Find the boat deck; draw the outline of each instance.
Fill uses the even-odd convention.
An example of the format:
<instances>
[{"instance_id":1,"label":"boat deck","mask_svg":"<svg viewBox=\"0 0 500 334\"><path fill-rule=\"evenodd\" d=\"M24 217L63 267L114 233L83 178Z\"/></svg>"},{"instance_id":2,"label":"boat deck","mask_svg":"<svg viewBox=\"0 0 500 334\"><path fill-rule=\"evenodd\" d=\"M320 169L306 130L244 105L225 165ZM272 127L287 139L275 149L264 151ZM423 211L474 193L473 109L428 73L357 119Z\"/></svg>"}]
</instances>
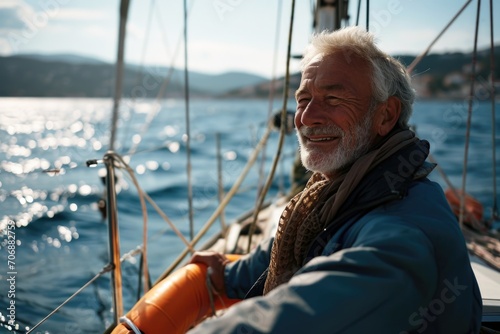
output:
<instances>
[{"instance_id":1,"label":"boat deck","mask_svg":"<svg viewBox=\"0 0 500 334\"><path fill-rule=\"evenodd\" d=\"M483 322L500 322L500 272L494 269L481 259L474 255L471 255L471 264L478 282L483 302Z\"/></svg>"}]
</instances>

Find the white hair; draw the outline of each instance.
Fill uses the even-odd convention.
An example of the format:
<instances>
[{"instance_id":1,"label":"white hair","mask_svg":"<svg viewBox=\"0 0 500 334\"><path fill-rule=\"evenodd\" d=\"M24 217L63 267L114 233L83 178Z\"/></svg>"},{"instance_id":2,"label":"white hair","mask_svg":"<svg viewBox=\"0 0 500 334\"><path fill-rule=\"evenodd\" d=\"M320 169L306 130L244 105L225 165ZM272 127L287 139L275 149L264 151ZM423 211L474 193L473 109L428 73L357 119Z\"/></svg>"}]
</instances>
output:
<instances>
[{"instance_id":1,"label":"white hair","mask_svg":"<svg viewBox=\"0 0 500 334\"><path fill-rule=\"evenodd\" d=\"M301 62L302 72L310 61L319 54L328 55L341 52L348 62L354 55L367 61L372 69L372 91L374 102L384 102L391 96L397 97L401 103L401 113L398 122L401 126L408 127L408 122L411 115L415 98L415 93L411 86L411 79L404 65L399 61L380 50L375 44L374 35L357 26L353 26L330 32L325 31L314 35L309 46L306 49L305 53Z\"/></svg>"}]
</instances>

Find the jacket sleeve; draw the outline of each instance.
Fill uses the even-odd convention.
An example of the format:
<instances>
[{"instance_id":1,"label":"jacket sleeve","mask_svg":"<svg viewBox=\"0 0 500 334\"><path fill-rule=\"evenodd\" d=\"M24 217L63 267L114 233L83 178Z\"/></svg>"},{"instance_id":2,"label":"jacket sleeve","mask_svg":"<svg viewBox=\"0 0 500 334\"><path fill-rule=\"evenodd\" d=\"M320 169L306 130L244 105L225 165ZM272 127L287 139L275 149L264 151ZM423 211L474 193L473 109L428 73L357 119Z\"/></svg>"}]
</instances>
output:
<instances>
[{"instance_id":1,"label":"jacket sleeve","mask_svg":"<svg viewBox=\"0 0 500 334\"><path fill-rule=\"evenodd\" d=\"M270 260L270 254L274 238L270 238L269 240L265 240L260 244L249 254L237 261L226 265L224 274L226 294L229 298L234 298L243 299L252 286L266 269L268 268Z\"/></svg>"},{"instance_id":2,"label":"jacket sleeve","mask_svg":"<svg viewBox=\"0 0 500 334\"><path fill-rule=\"evenodd\" d=\"M295 274L291 280L263 296L245 300L233 306L221 317L204 322L189 333L193 334L204 333L362 333L382 332L387 333L400 333L406 330L418 328L418 324L412 324L412 315L421 310L430 300L437 285L437 271L432 244L423 232L413 225L408 225L387 216L373 219L364 224L352 246L328 256L317 256Z\"/></svg>"}]
</instances>

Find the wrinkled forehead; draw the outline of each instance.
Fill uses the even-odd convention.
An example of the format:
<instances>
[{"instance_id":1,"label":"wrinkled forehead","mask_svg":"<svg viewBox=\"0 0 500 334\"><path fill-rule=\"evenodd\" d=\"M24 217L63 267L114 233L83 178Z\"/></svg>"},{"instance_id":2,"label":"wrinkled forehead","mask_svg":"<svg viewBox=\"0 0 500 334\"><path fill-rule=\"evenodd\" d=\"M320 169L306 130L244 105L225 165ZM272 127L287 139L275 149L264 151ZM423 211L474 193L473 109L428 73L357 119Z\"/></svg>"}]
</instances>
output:
<instances>
[{"instance_id":1,"label":"wrinkled forehead","mask_svg":"<svg viewBox=\"0 0 500 334\"><path fill-rule=\"evenodd\" d=\"M320 60L326 56L337 55L341 56L346 62L350 62L355 59L362 60L366 61L367 63L371 63L370 58L374 55L370 55L362 50L353 46L343 44L341 45L330 45L329 48L321 48L311 47L305 55L301 62L301 68L303 69L309 64L314 61Z\"/></svg>"},{"instance_id":2,"label":"wrinkled forehead","mask_svg":"<svg viewBox=\"0 0 500 334\"><path fill-rule=\"evenodd\" d=\"M304 66L303 73L307 76L308 73L314 72L318 72L318 74L331 75L342 73L350 73L359 77L367 79L371 77L372 69L371 63L366 59L355 54L347 54L344 52L336 52L327 54L321 53L316 55Z\"/></svg>"},{"instance_id":3,"label":"wrinkled forehead","mask_svg":"<svg viewBox=\"0 0 500 334\"><path fill-rule=\"evenodd\" d=\"M303 89L314 87L318 88L323 87L342 87L349 91L364 94L372 94L372 73L370 65L368 61L361 57L353 55L348 57L341 52L336 52L331 54L319 54L313 57L306 65L302 74L300 87Z\"/></svg>"},{"instance_id":4,"label":"wrinkled forehead","mask_svg":"<svg viewBox=\"0 0 500 334\"><path fill-rule=\"evenodd\" d=\"M302 71L305 71L308 67L312 66L316 66L322 63L335 63L335 66L351 67L361 67L366 70L372 71L372 63L365 57L354 52L351 50L338 49L340 50L335 50L329 53L318 53L311 58L307 62L302 64Z\"/></svg>"}]
</instances>

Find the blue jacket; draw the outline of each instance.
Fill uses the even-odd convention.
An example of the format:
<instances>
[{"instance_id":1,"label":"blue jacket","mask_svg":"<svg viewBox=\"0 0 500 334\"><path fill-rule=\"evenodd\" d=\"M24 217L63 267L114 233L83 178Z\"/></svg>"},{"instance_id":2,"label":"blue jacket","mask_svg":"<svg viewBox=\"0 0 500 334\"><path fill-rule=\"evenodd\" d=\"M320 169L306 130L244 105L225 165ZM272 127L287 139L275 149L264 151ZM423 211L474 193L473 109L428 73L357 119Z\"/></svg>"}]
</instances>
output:
<instances>
[{"instance_id":1,"label":"blue jacket","mask_svg":"<svg viewBox=\"0 0 500 334\"><path fill-rule=\"evenodd\" d=\"M463 235L439 185L424 178L410 181L404 189L404 196L386 200L360 215L352 215L326 238L321 238L310 248L314 255L291 279L264 296L259 296L269 263L272 240L266 241L244 258L225 267L225 283L227 295L231 298L245 298L250 289L252 297L233 306L221 317L206 321L189 333L193 334L224 333L440 333L478 333L481 324L482 304L479 289L471 267Z\"/></svg>"}]
</instances>

